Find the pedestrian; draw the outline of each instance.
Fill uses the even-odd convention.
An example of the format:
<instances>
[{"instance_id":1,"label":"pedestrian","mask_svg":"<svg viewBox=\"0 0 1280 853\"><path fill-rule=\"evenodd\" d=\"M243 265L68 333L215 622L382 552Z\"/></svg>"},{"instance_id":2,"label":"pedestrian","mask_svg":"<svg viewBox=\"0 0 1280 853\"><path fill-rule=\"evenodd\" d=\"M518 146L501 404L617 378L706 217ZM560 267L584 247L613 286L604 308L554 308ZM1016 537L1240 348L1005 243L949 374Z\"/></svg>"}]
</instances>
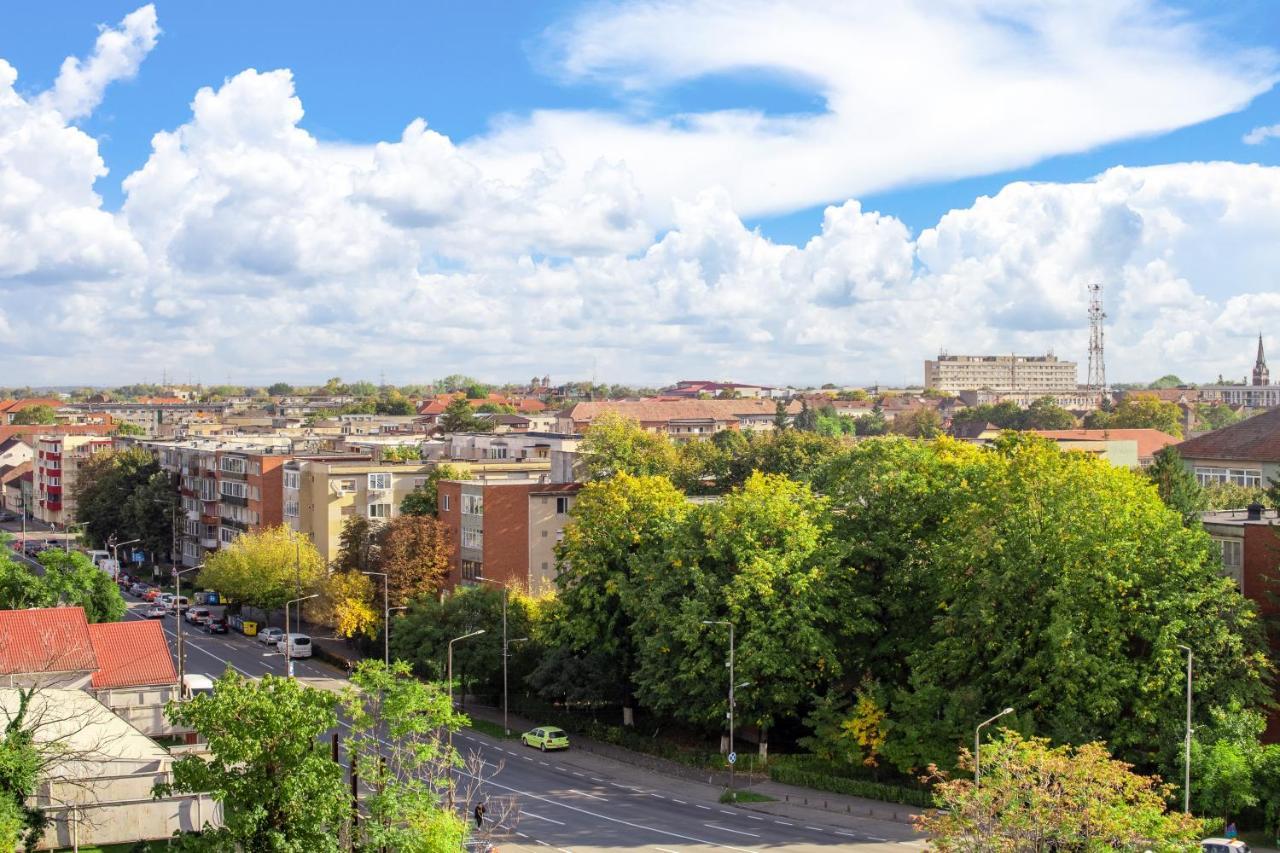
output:
<instances>
[{"instance_id":1,"label":"pedestrian","mask_svg":"<svg viewBox=\"0 0 1280 853\"><path fill-rule=\"evenodd\" d=\"M478 803L474 810L474 815L475 825L477 829L483 828L482 827L484 816L487 810L483 803Z\"/></svg>"},{"instance_id":2,"label":"pedestrian","mask_svg":"<svg viewBox=\"0 0 1280 853\"><path fill-rule=\"evenodd\" d=\"M1225 832L1225 837L1228 839L1236 839L1238 832L1235 822L1232 822L1227 825Z\"/></svg>"}]
</instances>

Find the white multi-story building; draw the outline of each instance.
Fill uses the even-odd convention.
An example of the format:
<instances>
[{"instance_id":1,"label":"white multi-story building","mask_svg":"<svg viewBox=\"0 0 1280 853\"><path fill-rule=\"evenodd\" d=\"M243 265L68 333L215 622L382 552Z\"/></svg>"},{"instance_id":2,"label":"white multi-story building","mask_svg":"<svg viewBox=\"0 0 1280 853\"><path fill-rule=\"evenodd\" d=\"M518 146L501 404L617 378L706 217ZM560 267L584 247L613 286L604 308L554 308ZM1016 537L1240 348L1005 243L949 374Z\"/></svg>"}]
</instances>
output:
<instances>
[{"instance_id":1,"label":"white multi-story building","mask_svg":"<svg viewBox=\"0 0 1280 853\"><path fill-rule=\"evenodd\" d=\"M955 395L962 391L982 389L1004 393L1075 393L1078 387L1077 366L1075 362L1062 361L1052 354L1038 356L1016 355L942 355L934 360L926 360L924 364L925 388Z\"/></svg>"}]
</instances>

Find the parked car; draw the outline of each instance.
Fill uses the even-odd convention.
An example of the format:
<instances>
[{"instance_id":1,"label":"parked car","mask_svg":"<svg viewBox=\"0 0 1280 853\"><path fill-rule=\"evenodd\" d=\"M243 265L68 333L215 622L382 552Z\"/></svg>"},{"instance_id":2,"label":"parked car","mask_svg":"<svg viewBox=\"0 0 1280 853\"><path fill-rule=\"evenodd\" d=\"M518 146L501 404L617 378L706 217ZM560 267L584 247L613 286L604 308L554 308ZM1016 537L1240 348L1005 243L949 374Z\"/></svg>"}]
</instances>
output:
<instances>
[{"instance_id":1,"label":"parked car","mask_svg":"<svg viewBox=\"0 0 1280 853\"><path fill-rule=\"evenodd\" d=\"M140 597L146 589L146 585L140 582L134 582L128 586L128 592L135 597Z\"/></svg>"},{"instance_id":2,"label":"parked car","mask_svg":"<svg viewBox=\"0 0 1280 853\"><path fill-rule=\"evenodd\" d=\"M283 629L276 627L268 627L259 630L257 635L258 642L269 645L275 646L284 635Z\"/></svg>"},{"instance_id":3,"label":"parked car","mask_svg":"<svg viewBox=\"0 0 1280 853\"><path fill-rule=\"evenodd\" d=\"M1250 849L1248 845L1237 839L1215 838L1208 838L1201 841L1201 846L1203 853L1250 853Z\"/></svg>"},{"instance_id":4,"label":"parked car","mask_svg":"<svg viewBox=\"0 0 1280 853\"><path fill-rule=\"evenodd\" d=\"M228 625L226 617L223 615L211 613L205 620L203 624L204 630L208 633L228 633Z\"/></svg>"},{"instance_id":5,"label":"parked car","mask_svg":"<svg viewBox=\"0 0 1280 853\"><path fill-rule=\"evenodd\" d=\"M169 611L163 605L156 603L152 603L145 608L145 615L149 618L162 618L166 616Z\"/></svg>"},{"instance_id":6,"label":"parked car","mask_svg":"<svg viewBox=\"0 0 1280 853\"><path fill-rule=\"evenodd\" d=\"M569 749L569 740L567 734L559 728L543 726L522 734L522 742L527 746L540 748L543 752L553 749Z\"/></svg>"},{"instance_id":7,"label":"parked car","mask_svg":"<svg viewBox=\"0 0 1280 853\"><path fill-rule=\"evenodd\" d=\"M209 609L204 607L190 607L186 612L184 618L188 623L200 625L209 617L210 613Z\"/></svg>"},{"instance_id":8,"label":"parked car","mask_svg":"<svg viewBox=\"0 0 1280 853\"><path fill-rule=\"evenodd\" d=\"M188 599L184 596L180 597L172 598L168 606L171 611L179 614L183 614L187 612L189 608L189 604Z\"/></svg>"},{"instance_id":9,"label":"parked car","mask_svg":"<svg viewBox=\"0 0 1280 853\"><path fill-rule=\"evenodd\" d=\"M0 510L0 522L18 521L18 516L12 512Z\"/></svg>"},{"instance_id":10,"label":"parked car","mask_svg":"<svg viewBox=\"0 0 1280 853\"><path fill-rule=\"evenodd\" d=\"M213 681L207 675L199 674L185 674L182 680L181 693L183 700L190 700L201 695L212 695L214 688Z\"/></svg>"},{"instance_id":11,"label":"parked car","mask_svg":"<svg viewBox=\"0 0 1280 853\"><path fill-rule=\"evenodd\" d=\"M173 593L164 592L158 595L156 601L168 608L171 605L174 598L175 597Z\"/></svg>"},{"instance_id":12,"label":"parked car","mask_svg":"<svg viewBox=\"0 0 1280 853\"><path fill-rule=\"evenodd\" d=\"M161 593L160 588L148 588L142 595L143 600L148 602L155 601Z\"/></svg>"},{"instance_id":13,"label":"parked car","mask_svg":"<svg viewBox=\"0 0 1280 853\"><path fill-rule=\"evenodd\" d=\"M312 656L312 641L308 635L296 633L290 633L281 637L276 645L278 651L292 658L308 658Z\"/></svg>"}]
</instances>

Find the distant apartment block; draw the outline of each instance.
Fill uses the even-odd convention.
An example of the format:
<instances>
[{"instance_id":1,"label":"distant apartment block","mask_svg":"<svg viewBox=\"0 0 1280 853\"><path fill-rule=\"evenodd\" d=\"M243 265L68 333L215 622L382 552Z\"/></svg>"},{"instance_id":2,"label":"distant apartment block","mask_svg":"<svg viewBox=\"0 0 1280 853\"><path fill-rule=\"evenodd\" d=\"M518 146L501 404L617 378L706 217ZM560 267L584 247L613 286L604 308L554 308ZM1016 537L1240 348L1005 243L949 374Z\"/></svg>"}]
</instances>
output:
<instances>
[{"instance_id":1,"label":"distant apartment block","mask_svg":"<svg viewBox=\"0 0 1280 853\"><path fill-rule=\"evenodd\" d=\"M84 418L94 414L105 414L118 423L127 423L142 430L145 436L171 438L181 435L184 427L194 424L218 424L230 410L230 405L224 402L212 403L188 403L176 398L165 402L106 402L65 404L63 409L74 416Z\"/></svg>"},{"instance_id":2,"label":"distant apartment block","mask_svg":"<svg viewBox=\"0 0 1280 853\"><path fill-rule=\"evenodd\" d=\"M771 431L775 428L776 402L771 399L695 399L583 402L574 404L560 412L556 430L561 433L583 433L596 417L611 412L638 422L648 431L665 434L676 441L709 437L724 430ZM801 411L801 403L794 401L785 407L786 417L792 418Z\"/></svg>"},{"instance_id":3,"label":"distant apartment block","mask_svg":"<svg viewBox=\"0 0 1280 853\"><path fill-rule=\"evenodd\" d=\"M33 514L38 520L55 525L65 525L75 519L74 491L80 467L92 454L112 448L112 440L106 437L79 435L45 434L37 436L34 463L34 497Z\"/></svg>"},{"instance_id":4,"label":"distant apartment block","mask_svg":"<svg viewBox=\"0 0 1280 853\"><path fill-rule=\"evenodd\" d=\"M1059 360L1055 355L943 355L934 360L926 360L924 364L925 388L951 394L981 388L1004 393L1045 392L1075 393L1078 386L1077 363Z\"/></svg>"}]
</instances>

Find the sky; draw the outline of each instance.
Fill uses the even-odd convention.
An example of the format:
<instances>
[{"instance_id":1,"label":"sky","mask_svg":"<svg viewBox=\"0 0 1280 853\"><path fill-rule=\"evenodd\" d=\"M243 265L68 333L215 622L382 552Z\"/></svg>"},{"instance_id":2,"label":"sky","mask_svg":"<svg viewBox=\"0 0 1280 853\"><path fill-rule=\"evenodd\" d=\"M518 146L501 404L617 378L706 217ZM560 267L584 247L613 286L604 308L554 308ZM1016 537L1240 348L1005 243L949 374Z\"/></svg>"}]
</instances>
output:
<instances>
[{"instance_id":1,"label":"sky","mask_svg":"<svg viewBox=\"0 0 1280 853\"><path fill-rule=\"evenodd\" d=\"M658 385L689 377L767 383L919 383L923 360L941 353L1053 353L1086 364L1088 283L1104 284L1108 378L1134 382L1172 373L1197 382L1246 375L1260 334L1280 361L1280 22L1272 1L1169 3L1146 0L908 0L887 4L720 0L504 3L76 3L11 4L0 25L0 384L111 384L169 379L254 384L364 378L407 384L459 372L501 382L538 376Z\"/></svg>"}]
</instances>

